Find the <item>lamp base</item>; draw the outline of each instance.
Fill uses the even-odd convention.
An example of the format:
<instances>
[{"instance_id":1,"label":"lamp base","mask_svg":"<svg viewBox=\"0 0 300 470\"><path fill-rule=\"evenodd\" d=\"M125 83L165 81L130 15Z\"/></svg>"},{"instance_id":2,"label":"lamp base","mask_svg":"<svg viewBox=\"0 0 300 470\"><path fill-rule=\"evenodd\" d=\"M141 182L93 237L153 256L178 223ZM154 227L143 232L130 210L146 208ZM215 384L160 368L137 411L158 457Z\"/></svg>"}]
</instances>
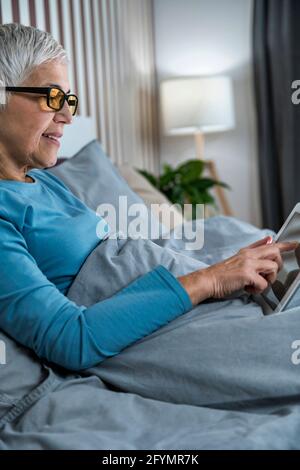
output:
<instances>
[{"instance_id":1,"label":"lamp base","mask_svg":"<svg viewBox=\"0 0 300 470\"><path fill-rule=\"evenodd\" d=\"M197 158L205 161L205 165L210 173L211 178L217 181L220 181L217 171L215 162L211 160L205 160L205 154L204 150L205 146L205 135L200 131L194 134ZM234 216L232 211L224 190L221 186L215 186L215 191L223 214L229 216Z\"/></svg>"},{"instance_id":2,"label":"lamp base","mask_svg":"<svg viewBox=\"0 0 300 470\"><path fill-rule=\"evenodd\" d=\"M196 150L196 154L199 159L203 160L205 159L204 156L205 138L203 133L199 131L194 134Z\"/></svg>"},{"instance_id":3,"label":"lamp base","mask_svg":"<svg viewBox=\"0 0 300 470\"><path fill-rule=\"evenodd\" d=\"M221 186L216 185L214 188L222 210L222 213L227 216L233 216L233 213L227 198L223 187ZM205 161L205 166L207 167L210 174L213 180L220 181L217 171L215 162L211 160L207 160L209 161Z\"/></svg>"}]
</instances>

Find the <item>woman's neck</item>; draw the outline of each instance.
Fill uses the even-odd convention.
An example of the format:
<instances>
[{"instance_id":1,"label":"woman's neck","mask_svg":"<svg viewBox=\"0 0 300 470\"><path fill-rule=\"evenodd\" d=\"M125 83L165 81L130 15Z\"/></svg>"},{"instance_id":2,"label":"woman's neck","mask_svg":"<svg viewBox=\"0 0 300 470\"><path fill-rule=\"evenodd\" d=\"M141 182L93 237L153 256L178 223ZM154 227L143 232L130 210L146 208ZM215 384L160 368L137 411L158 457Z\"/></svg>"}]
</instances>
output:
<instances>
[{"instance_id":1,"label":"woman's neck","mask_svg":"<svg viewBox=\"0 0 300 470\"><path fill-rule=\"evenodd\" d=\"M22 168L24 169L17 171L13 171L15 170L10 171L4 168L4 164L1 164L1 161L0 164L0 180L13 180L17 181L24 182L32 183L33 181L31 177L26 175L27 171L26 168Z\"/></svg>"}]
</instances>

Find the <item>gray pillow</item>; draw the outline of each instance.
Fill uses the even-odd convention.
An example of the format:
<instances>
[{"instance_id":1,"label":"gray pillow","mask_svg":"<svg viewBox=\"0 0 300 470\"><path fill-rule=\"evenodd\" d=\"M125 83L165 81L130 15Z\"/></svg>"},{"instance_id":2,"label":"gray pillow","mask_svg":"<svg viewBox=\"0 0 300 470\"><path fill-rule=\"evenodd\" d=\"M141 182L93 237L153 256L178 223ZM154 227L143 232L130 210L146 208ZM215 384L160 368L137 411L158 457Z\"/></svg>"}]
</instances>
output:
<instances>
[{"instance_id":1,"label":"gray pillow","mask_svg":"<svg viewBox=\"0 0 300 470\"><path fill-rule=\"evenodd\" d=\"M111 204L115 209L117 216L119 210L119 196L127 196L127 207L137 203L144 207L148 225L148 229L147 233L143 232L149 238L151 238L151 227L158 233L159 229L164 234L167 230L151 212L147 207L142 199L132 190L116 168L104 152L99 141L93 140L72 157L67 159L58 165L47 169L47 170L63 181L74 194L88 206L95 211L100 204ZM127 217L127 225L136 218L134 215ZM120 229L117 218L116 231Z\"/></svg>"}]
</instances>

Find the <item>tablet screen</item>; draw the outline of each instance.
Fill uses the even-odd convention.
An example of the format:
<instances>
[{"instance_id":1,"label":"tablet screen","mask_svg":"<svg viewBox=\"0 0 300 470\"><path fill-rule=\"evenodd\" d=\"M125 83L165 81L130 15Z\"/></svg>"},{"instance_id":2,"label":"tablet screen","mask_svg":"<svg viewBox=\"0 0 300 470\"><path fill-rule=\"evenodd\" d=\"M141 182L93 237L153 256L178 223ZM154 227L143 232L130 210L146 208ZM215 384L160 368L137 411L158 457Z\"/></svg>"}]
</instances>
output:
<instances>
[{"instance_id":1,"label":"tablet screen","mask_svg":"<svg viewBox=\"0 0 300 470\"><path fill-rule=\"evenodd\" d=\"M295 280L300 271L300 247L295 250L288 252L284 252L281 254L283 263L283 267L279 272L276 281L266 289L266 291L262 294L266 301L275 309ZM300 241L300 213L295 212L292 218L286 228L276 240L277 241ZM298 288L284 309L300 305L300 293Z\"/></svg>"}]
</instances>

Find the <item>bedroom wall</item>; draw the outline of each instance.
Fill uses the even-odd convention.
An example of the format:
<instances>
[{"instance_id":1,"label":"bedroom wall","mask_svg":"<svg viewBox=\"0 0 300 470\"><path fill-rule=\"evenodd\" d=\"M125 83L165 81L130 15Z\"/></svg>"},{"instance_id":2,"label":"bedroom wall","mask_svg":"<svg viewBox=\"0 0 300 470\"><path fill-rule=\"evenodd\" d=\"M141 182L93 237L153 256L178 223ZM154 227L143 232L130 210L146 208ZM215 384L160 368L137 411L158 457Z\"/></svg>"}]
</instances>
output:
<instances>
[{"instance_id":1,"label":"bedroom wall","mask_svg":"<svg viewBox=\"0 0 300 470\"><path fill-rule=\"evenodd\" d=\"M55 38L63 44L67 51L71 60L70 75L71 89L80 96L79 115L82 119L83 125L80 120L74 126L72 152L79 132L84 132L89 126L88 139L94 134L102 143L114 163L129 163L135 166L153 171L158 171L157 131L156 88L153 43L153 21L152 0L0 0L0 23L18 22L28 25L32 25L51 32ZM70 141L73 137L68 135Z\"/></svg>"},{"instance_id":2,"label":"bedroom wall","mask_svg":"<svg viewBox=\"0 0 300 470\"><path fill-rule=\"evenodd\" d=\"M154 0L156 53L158 81L171 77L207 74L227 74L233 78L235 99L236 127L234 131L221 134L206 136L206 158L213 158L216 162L220 177L232 187L232 191L228 192L228 197L235 216L259 226L261 225L261 217L259 199L254 103L251 62L252 0ZM161 162L177 163L195 156L193 137L168 138L161 136L160 144Z\"/></svg>"}]
</instances>

